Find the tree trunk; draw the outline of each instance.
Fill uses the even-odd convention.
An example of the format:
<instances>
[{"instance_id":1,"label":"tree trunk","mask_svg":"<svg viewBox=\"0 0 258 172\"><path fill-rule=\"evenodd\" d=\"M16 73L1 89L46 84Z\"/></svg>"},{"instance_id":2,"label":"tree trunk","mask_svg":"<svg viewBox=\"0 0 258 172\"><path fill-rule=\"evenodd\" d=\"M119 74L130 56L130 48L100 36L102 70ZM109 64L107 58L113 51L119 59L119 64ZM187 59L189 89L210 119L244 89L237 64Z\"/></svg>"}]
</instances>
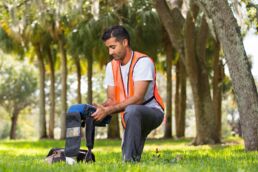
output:
<instances>
[{"instance_id":1,"label":"tree trunk","mask_svg":"<svg viewBox=\"0 0 258 172\"><path fill-rule=\"evenodd\" d=\"M205 9L205 11L212 20L213 20L217 35L224 51L226 59L228 64L230 75L232 79L234 91L236 95L239 113L240 113L240 120L243 133L243 137L245 142L245 149L249 151L254 150L258 150L258 98L257 89L255 85L254 79L251 73L250 65L244 48L239 28L233 14L227 1L225 0L217 1L213 1L199 0L201 8Z\"/></svg>"},{"instance_id":2,"label":"tree trunk","mask_svg":"<svg viewBox=\"0 0 258 172\"><path fill-rule=\"evenodd\" d=\"M180 73L181 75L180 69L181 65L180 64L180 58L177 62L176 67L176 86L175 101L175 121L176 135L178 138L178 133L180 125L179 123L180 113L180 97L179 99L180 95L180 77L181 79Z\"/></svg>"},{"instance_id":3,"label":"tree trunk","mask_svg":"<svg viewBox=\"0 0 258 172\"><path fill-rule=\"evenodd\" d=\"M39 76L40 74L39 79L40 92L39 101L40 110L39 119L39 137L40 139L45 138L47 138L46 125L46 118L45 113L46 115L45 108L45 89L45 69L44 62L41 51L41 48L39 44L35 44L34 47L38 58Z\"/></svg>"},{"instance_id":4,"label":"tree trunk","mask_svg":"<svg viewBox=\"0 0 258 172\"><path fill-rule=\"evenodd\" d=\"M120 137L119 123L118 116L120 114L115 114L117 115L112 115L112 119L109 125L108 126L108 135L107 137L111 139L119 139Z\"/></svg>"},{"instance_id":5,"label":"tree trunk","mask_svg":"<svg viewBox=\"0 0 258 172\"><path fill-rule=\"evenodd\" d=\"M82 102L81 97L81 69L80 60L78 55L73 56L75 57L76 73L77 71L76 75L77 73L77 103L81 104L80 103Z\"/></svg>"},{"instance_id":6,"label":"tree trunk","mask_svg":"<svg viewBox=\"0 0 258 172\"><path fill-rule=\"evenodd\" d=\"M170 11L170 10L166 2L166 0L153 0L154 3L162 23L169 36L171 42L178 52L179 53L181 58L184 58L184 42L183 37L182 30L185 20L182 15L179 8L176 7L174 8ZM180 2L175 2L178 3L182 3Z\"/></svg>"},{"instance_id":7,"label":"tree trunk","mask_svg":"<svg viewBox=\"0 0 258 172\"><path fill-rule=\"evenodd\" d=\"M201 26L197 35L196 32L194 23L194 19L191 11L188 11L186 20L185 31L185 52L186 58L185 62L187 71L191 84L194 101L196 121L196 128L197 134L193 142L194 145L209 144L219 143L219 139L216 136L215 116L212 102L211 98L210 91L208 76L208 72L205 66L205 50L208 32L208 26L205 19L205 16L203 16Z\"/></svg>"},{"instance_id":8,"label":"tree trunk","mask_svg":"<svg viewBox=\"0 0 258 172\"><path fill-rule=\"evenodd\" d=\"M11 121L11 126L10 135L10 139L16 139L16 135L17 123L18 119L19 111L15 110L17 109L15 107L14 110L12 114Z\"/></svg>"},{"instance_id":9,"label":"tree trunk","mask_svg":"<svg viewBox=\"0 0 258 172\"><path fill-rule=\"evenodd\" d=\"M173 53L171 44L169 39L169 37L167 41L166 39L166 61L167 69L166 67L167 79L167 90L166 107L166 120L165 129L164 138L172 138L172 65Z\"/></svg>"},{"instance_id":10,"label":"tree trunk","mask_svg":"<svg viewBox=\"0 0 258 172\"><path fill-rule=\"evenodd\" d=\"M54 64L54 60L52 55L50 46L47 46L47 54L49 62L50 68L50 110L49 125L48 129L49 133L48 132L49 138L53 139L54 137L54 133L55 117L55 73Z\"/></svg>"},{"instance_id":11,"label":"tree trunk","mask_svg":"<svg viewBox=\"0 0 258 172\"><path fill-rule=\"evenodd\" d=\"M221 140L221 119L222 113L221 109L222 103L222 90L224 74L224 68L222 62L219 58L220 48L220 46L218 42L217 43L216 41L214 50L215 50L214 54L213 63L213 69L214 73L213 80L213 104L215 112L216 120L215 119L216 125L216 133L217 137Z\"/></svg>"},{"instance_id":12,"label":"tree trunk","mask_svg":"<svg viewBox=\"0 0 258 172\"><path fill-rule=\"evenodd\" d=\"M61 72L62 84L61 101L61 138L59 139L64 139L66 134L66 120L67 102L67 60L65 46L64 38L62 36L58 41L59 46L61 54Z\"/></svg>"},{"instance_id":13,"label":"tree trunk","mask_svg":"<svg viewBox=\"0 0 258 172\"><path fill-rule=\"evenodd\" d=\"M88 63L87 73L88 81L88 89L87 98L87 102L88 104L92 104L92 99L93 101L92 96L92 73L93 61L92 56L88 56L90 57L87 57Z\"/></svg>"},{"instance_id":14,"label":"tree trunk","mask_svg":"<svg viewBox=\"0 0 258 172\"><path fill-rule=\"evenodd\" d=\"M81 96L81 68L80 59L77 53L76 55L75 53L74 58L76 67L77 83L77 103L80 104L82 103ZM83 128L79 129L81 130L81 137L84 138L85 136L85 129Z\"/></svg>"},{"instance_id":15,"label":"tree trunk","mask_svg":"<svg viewBox=\"0 0 258 172\"><path fill-rule=\"evenodd\" d=\"M176 135L179 139L180 138L185 136L185 120L186 102L186 73L184 65L180 59L179 63L180 67L180 76L179 80L180 84L179 99L179 108L178 123L177 121L178 126L176 127L177 129Z\"/></svg>"}]
</instances>

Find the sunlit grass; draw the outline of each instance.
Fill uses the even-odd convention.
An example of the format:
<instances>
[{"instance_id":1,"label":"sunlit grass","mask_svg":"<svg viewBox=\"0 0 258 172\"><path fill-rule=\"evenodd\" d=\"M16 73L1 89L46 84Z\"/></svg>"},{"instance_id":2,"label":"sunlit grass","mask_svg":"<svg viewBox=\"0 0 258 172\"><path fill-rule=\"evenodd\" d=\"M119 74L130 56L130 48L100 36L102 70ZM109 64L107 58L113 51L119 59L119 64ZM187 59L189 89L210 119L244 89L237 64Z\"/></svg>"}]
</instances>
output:
<instances>
[{"instance_id":1,"label":"sunlit grass","mask_svg":"<svg viewBox=\"0 0 258 172\"><path fill-rule=\"evenodd\" d=\"M82 163L71 166L63 163L58 163L51 165L45 163L44 159L50 148L57 147L64 147L64 141L41 140L39 141L10 141L6 140L0 142L0 171L120 171L124 172L129 171L181 171L232 171L258 171L258 152L245 152L244 149L242 140L238 138L229 138L223 145L190 146L189 144L192 140L147 140L141 162L139 163L123 163L121 156L121 140L96 140L95 143L94 153L96 157L96 163L90 164L86 164ZM81 143L85 146L85 141Z\"/></svg>"}]
</instances>

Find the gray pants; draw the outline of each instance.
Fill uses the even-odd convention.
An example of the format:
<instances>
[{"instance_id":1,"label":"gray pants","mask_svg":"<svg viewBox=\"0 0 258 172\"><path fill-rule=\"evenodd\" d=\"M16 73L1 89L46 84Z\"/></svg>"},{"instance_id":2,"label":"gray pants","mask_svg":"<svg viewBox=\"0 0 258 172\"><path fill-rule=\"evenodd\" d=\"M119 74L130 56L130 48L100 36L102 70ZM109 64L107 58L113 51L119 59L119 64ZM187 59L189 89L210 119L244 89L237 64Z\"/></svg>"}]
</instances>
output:
<instances>
[{"instance_id":1,"label":"gray pants","mask_svg":"<svg viewBox=\"0 0 258 172\"><path fill-rule=\"evenodd\" d=\"M125 117L124 115L126 126L124 133L122 147L122 151L123 161L140 161L142 152L143 150L144 144L148 134L154 129L158 127L161 123L163 119L164 115L160 110L142 105L129 105L125 110Z\"/></svg>"}]
</instances>

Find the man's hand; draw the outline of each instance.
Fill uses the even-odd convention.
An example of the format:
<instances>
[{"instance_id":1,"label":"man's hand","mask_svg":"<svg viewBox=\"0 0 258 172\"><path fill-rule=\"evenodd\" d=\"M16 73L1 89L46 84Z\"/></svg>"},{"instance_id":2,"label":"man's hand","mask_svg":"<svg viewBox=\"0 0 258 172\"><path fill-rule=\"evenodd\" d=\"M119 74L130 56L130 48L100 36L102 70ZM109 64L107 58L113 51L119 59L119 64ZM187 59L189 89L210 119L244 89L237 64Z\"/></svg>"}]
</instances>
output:
<instances>
[{"instance_id":1,"label":"man's hand","mask_svg":"<svg viewBox=\"0 0 258 172\"><path fill-rule=\"evenodd\" d=\"M92 116L94 120L99 121L103 120L108 114L107 115L107 110L106 109L103 105L93 104L96 108L96 111L90 116Z\"/></svg>"}]
</instances>

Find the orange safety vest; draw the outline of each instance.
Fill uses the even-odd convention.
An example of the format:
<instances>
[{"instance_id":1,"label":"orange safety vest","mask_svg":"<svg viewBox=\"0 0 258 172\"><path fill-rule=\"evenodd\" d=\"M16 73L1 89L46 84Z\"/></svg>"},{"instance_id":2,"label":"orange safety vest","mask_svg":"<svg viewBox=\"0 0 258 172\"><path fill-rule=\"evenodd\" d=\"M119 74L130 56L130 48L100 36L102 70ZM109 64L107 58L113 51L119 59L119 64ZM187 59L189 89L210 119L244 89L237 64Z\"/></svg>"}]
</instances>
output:
<instances>
[{"instance_id":1,"label":"orange safety vest","mask_svg":"<svg viewBox=\"0 0 258 172\"><path fill-rule=\"evenodd\" d=\"M119 103L130 97L134 95L134 89L133 74L134 68L136 64L140 58L149 58L147 55L138 52L134 52L129 69L127 86L127 90L128 96L126 96L125 88L124 87L122 75L121 73L120 62L115 60L112 60L112 68L114 81L115 91L115 97L116 103ZM153 97L143 103L144 104L146 104L155 98L157 102L161 107L164 111L164 105L162 100L158 92L158 90L156 84L156 70L154 73L154 81L153 79L154 84ZM124 112L121 113L121 118L122 124L125 129L126 125L124 118ZM152 62L154 63L152 59L150 58Z\"/></svg>"}]
</instances>

